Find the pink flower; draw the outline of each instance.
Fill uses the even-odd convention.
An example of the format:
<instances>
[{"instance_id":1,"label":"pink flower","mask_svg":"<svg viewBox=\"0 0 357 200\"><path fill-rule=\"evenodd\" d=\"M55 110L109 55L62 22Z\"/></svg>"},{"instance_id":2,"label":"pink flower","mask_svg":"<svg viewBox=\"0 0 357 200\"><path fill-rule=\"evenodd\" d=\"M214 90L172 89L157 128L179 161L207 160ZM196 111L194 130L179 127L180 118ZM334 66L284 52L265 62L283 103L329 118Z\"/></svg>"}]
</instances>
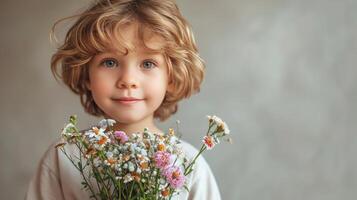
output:
<instances>
[{"instance_id":1,"label":"pink flower","mask_svg":"<svg viewBox=\"0 0 357 200\"><path fill-rule=\"evenodd\" d=\"M128 139L128 137L125 132L121 131L115 131L114 134L115 138L116 138L121 142L119 143L124 144Z\"/></svg>"},{"instance_id":2,"label":"pink flower","mask_svg":"<svg viewBox=\"0 0 357 200\"><path fill-rule=\"evenodd\" d=\"M176 166L171 166L167 168L166 168L163 173L169 183L172 187L176 189L181 188L184 184L185 180L185 176L184 176L182 171L180 167Z\"/></svg>"},{"instance_id":3,"label":"pink flower","mask_svg":"<svg viewBox=\"0 0 357 200\"><path fill-rule=\"evenodd\" d=\"M203 139L203 143L204 143L208 150L212 149L215 145L216 144L213 137L211 136L205 136Z\"/></svg>"},{"instance_id":4,"label":"pink flower","mask_svg":"<svg viewBox=\"0 0 357 200\"><path fill-rule=\"evenodd\" d=\"M159 151L154 154L154 161L155 159L156 167L157 167L161 169L165 169L171 162L171 154L167 152L163 151Z\"/></svg>"}]
</instances>

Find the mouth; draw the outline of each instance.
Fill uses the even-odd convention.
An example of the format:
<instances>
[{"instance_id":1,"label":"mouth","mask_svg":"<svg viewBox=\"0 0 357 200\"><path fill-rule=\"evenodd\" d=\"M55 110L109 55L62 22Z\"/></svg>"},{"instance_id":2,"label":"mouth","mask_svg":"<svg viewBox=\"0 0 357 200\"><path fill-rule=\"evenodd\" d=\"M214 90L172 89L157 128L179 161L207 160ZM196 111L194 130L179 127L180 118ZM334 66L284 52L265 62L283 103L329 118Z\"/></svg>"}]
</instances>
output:
<instances>
[{"instance_id":1,"label":"mouth","mask_svg":"<svg viewBox=\"0 0 357 200\"><path fill-rule=\"evenodd\" d=\"M114 101L119 103L121 104L128 105L136 103L144 100L145 99L141 99L132 97L123 97L121 98L113 99Z\"/></svg>"}]
</instances>

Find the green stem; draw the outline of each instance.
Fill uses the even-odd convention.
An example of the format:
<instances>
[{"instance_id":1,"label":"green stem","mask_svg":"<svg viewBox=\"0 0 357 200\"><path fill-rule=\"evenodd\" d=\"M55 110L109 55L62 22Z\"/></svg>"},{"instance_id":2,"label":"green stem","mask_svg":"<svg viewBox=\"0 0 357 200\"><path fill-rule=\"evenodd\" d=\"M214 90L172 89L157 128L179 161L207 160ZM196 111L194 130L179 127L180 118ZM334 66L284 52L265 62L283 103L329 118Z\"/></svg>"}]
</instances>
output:
<instances>
[{"instance_id":1,"label":"green stem","mask_svg":"<svg viewBox=\"0 0 357 200\"><path fill-rule=\"evenodd\" d=\"M195 162L202 152L206 150L206 146L203 144L201 147L201 148L199 152L194 158L193 160L185 170L184 174L185 176L189 174L190 173L191 173L193 165L195 164Z\"/></svg>"},{"instance_id":2,"label":"green stem","mask_svg":"<svg viewBox=\"0 0 357 200\"><path fill-rule=\"evenodd\" d=\"M61 148L61 150L70 161L76 168L76 169L80 171L81 173L82 178L84 179L88 186L94 198L97 199L96 195L93 189L84 175L79 167L77 167L77 166L74 162L73 160L67 153L64 149L65 148Z\"/></svg>"},{"instance_id":3,"label":"green stem","mask_svg":"<svg viewBox=\"0 0 357 200\"><path fill-rule=\"evenodd\" d=\"M131 199L131 197L134 185L134 182L131 182L131 186L129 195L129 199Z\"/></svg>"},{"instance_id":4,"label":"green stem","mask_svg":"<svg viewBox=\"0 0 357 200\"><path fill-rule=\"evenodd\" d=\"M95 199L97 199L94 191L92 187L91 183L89 183L84 175L84 171L85 167L84 168L83 167L81 171L80 171L83 178L90 190ZM81 153L80 158L80 165L83 166L82 163L82 155L86 155L84 154L83 153L82 149L79 145L78 147ZM87 163L86 164L87 166Z\"/></svg>"},{"instance_id":5,"label":"green stem","mask_svg":"<svg viewBox=\"0 0 357 200\"><path fill-rule=\"evenodd\" d=\"M155 185L155 189L154 194L157 199L159 197L156 196L159 185L158 181L159 177L160 174L158 173L160 172L159 169L156 170L157 174L156 172Z\"/></svg>"}]
</instances>

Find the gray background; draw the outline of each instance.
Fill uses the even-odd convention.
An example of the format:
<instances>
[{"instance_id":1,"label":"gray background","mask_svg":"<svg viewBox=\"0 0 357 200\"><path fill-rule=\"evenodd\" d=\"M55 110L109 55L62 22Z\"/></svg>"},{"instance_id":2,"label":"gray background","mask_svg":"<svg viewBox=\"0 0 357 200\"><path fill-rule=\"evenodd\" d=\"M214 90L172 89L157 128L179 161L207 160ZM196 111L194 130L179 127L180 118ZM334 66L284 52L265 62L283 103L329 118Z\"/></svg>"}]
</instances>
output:
<instances>
[{"instance_id":1,"label":"gray background","mask_svg":"<svg viewBox=\"0 0 357 200\"><path fill-rule=\"evenodd\" d=\"M351 200L357 197L357 137L356 133L357 105L356 55L357 45L357 0L307 0L303 1L263 0L178 0L179 6L192 25L201 53L207 64L207 74L201 93L181 103L179 112L167 122L161 125L164 129L174 125L176 119L180 120L184 139L198 147L207 124L205 114L215 114L225 119L230 126L234 143L230 145L223 143L204 155L211 167L219 184L223 199L256 200L260 199L283 200L316 200ZM48 35L52 23L59 18L73 14L87 4L85 0L63 0L59 1L37 0L28 1L14 0L1 0L0 7L0 70L1 117L0 162L0 189L1 199L22 199L40 158L50 143L56 139L68 116L75 113L80 117L80 127L84 128L98 120L83 113L78 97L52 78L49 66L50 58L56 47L50 44Z\"/></svg>"}]
</instances>

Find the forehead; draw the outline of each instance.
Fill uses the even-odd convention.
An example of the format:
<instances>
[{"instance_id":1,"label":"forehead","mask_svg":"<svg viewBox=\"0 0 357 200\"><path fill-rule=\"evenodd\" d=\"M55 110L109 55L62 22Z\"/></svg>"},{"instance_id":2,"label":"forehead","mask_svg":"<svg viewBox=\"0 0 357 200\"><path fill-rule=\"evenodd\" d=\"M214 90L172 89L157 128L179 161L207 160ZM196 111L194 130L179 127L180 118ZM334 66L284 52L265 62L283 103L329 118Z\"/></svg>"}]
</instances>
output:
<instances>
[{"instance_id":1,"label":"forehead","mask_svg":"<svg viewBox=\"0 0 357 200\"><path fill-rule=\"evenodd\" d=\"M125 52L132 51L144 53L163 53L166 43L162 36L161 36L146 26L135 21L128 23L119 25L114 32L114 36L111 40L109 49L113 51Z\"/></svg>"}]
</instances>

